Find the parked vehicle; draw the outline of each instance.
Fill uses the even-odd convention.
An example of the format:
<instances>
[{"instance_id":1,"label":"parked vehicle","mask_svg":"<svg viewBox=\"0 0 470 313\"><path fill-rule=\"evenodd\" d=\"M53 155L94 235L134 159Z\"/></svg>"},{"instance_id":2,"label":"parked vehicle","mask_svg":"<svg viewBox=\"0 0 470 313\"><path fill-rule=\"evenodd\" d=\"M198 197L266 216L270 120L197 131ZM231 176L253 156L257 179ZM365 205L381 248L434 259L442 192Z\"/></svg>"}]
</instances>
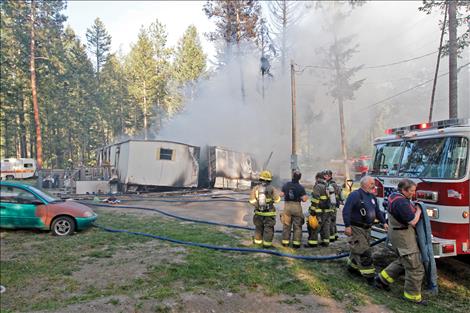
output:
<instances>
[{"instance_id":1,"label":"parked vehicle","mask_svg":"<svg viewBox=\"0 0 470 313\"><path fill-rule=\"evenodd\" d=\"M37 168L35 160L30 158L9 158L1 160L0 176L2 180L7 179L24 179L31 178L36 176L36 170Z\"/></svg>"},{"instance_id":2,"label":"parked vehicle","mask_svg":"<svg viewBox=\"0 0 470 313\"><path fill-rule=\"evenodd\" d=\"M88 228L96 220L97 216L90 208L82 204L72 201L65 201L54 197L41 190L29 185L15 182L2 182L0 184L0 227L5 228L34 228L47 230L51 230L53 235L62 236L71 235L77 230L82 230Z\"/></svg>"},{"instance_id":3,"label":"parked vehicle","mask_svg":"<svg viewBox=\"0 0 470 313\"><path fill-rule=\"evenodd\" d=\"M436 257L453 256L463 254L470 255L470 226L469 213L470 209L469 158L470 120L452 119L443 121L413 125L387 130L388 136L377 138L374 142L375 150L372 167L369 174L375 177L379 202L382 209L387 209L387 197L394 191L401 178L408 178L417 183L416 196L417 202L430 217L433 237L434 253Z\"/></svg>"}]
</instances>

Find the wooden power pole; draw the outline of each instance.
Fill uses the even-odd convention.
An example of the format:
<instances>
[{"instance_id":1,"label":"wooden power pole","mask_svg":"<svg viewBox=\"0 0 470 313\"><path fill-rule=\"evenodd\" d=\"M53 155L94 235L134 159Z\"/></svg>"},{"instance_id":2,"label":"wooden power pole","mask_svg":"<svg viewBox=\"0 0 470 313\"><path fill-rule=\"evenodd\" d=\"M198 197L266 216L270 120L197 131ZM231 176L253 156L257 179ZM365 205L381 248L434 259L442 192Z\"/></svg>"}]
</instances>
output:
<instances>
[{"instance_id":1,"label":"wooden power pole","mask_svg":"<svg viewBox=\"0 0 470 313\"><path fill-rule=\"evenodd\" d=\"M297 169L298 169L297 157L296 148L296 96L295 75L295 71L294 67L293 60L291 60L291 95L292 117L292 141L291 164L291 170L293 171Z\"/></svg>"}]
</instances>

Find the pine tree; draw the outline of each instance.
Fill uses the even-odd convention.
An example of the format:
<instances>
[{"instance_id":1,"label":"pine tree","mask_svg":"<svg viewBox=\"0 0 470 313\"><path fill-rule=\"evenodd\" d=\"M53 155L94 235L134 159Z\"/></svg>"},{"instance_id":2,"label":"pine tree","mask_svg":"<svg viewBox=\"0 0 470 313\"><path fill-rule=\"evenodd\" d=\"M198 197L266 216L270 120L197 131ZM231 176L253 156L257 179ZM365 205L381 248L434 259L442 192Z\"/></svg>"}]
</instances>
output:
<instances>
[{"instance_id":1,"label":"pine tree","mask_svg":"<svg viewBox=\"0 0 470 313\"><path fill-rule=\"evenodd\" d=\"M130 114L130 106L128 88L126 77L123 65L116 55L112 54L108 58L102 69L101 76L102 81L101 86L101 90L103 93L103 102L107 105L102 109L104 109L102 122L105 123L111 132L111 137L115 138L128 132L128 128L131 127Z\"/></svg>"},{"instance_id":2,"label":"pine tree","mask_svg":"<svg viewBox=\"0 0 470 313\"><path fill-rule=\"evenodd\" d=\"M333 75L328 83L329 89L329 93L335 100L338 104L340 123L341 142L346 180L350 179L349 167L347 166L348 154L346 134L344 118L344 103L345 101L354 99L354 94L362 85L365 79L352 81L357 72L364 66L350 66L349 62L354 54L358 52L358 44L352 44L353 36L342 37L338 38L338 29L340 28L350 12L348 9L341 9L342 4L333 3L330 8L332 15L328 28L333 37L333 44L327 49L320 49L325 58L325 65L333 69Z\"/></svg>"},{"instance_id":3,"label":"pine tree","mask_svg":"<svg viewBox=\"0 0 470 313\"><path fill-rule=\"evenodd\" d=\"M206 55L203 51L198 35L196 27L192 25L187 28L187 29L178 43L175 54L174 69L174 75L176 80L183 89L189 89L189 98L192 100L196 81L204 74L206 66Z\"/></svg>"},{"instance_id":4,"label":"pine tree","mask_svg":"<svg viewBox=\"0 0 470 313\"><path fill-rule=\"evenodd\" d=\"M111 37L108 33L102 21L98 18L96 18L91 28L87 29L86 36L88 44L89 51L95 56L95 63L97 76L98 78L103 64L105 62L109 52L111 43Z\"/></svg>"},{"instance_id":5,"label":"pine tree","mask_svg":"<svg viewBox=\"0 0 470 313\"><path fill-rule=\"evenodd\" d=\"M139 105L143 119L143 123L142 128L138 121L140 113L136 110L134 114L135 125L136 129L143 128L144 134L144 139L148 139L148 121L151 115L151 106L154 101L157 94L155 87L158 83L157 62L154 57L155 51L153 44L146 29L142 27L139 33L137 43L132 48L126 61L126 70L129 81L129 92L135 101Z\"/></svg>"},{"instance_id":6,"label":"pine tree","mask_svg":"<svg viewBox=\"0 0 470 313\"><path fill-rule=\"evenodd\" d=\"M270 23L273 34L276 36L276 42L275 46L280 52L282 73L285 73L286 69L286 63L289 53L289 47L290 45L288 41L289 33L294 25L296 25L301 18L305 10L301 11L301 2L281 0L268 1L268 7L270 15Z\"/></svg>"}]
</instances>

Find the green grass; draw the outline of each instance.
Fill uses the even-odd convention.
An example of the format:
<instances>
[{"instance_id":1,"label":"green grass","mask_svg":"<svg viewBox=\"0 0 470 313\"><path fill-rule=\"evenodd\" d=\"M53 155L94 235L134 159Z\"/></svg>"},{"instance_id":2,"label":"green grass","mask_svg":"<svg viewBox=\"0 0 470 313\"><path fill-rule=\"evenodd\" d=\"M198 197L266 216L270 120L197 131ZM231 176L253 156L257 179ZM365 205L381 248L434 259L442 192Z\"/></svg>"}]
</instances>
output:
<instances>
[{"instance_id":1,"label":"green grass","mask_svg":"<svg viewBox=\"0 0 470 313\"><path fill-rule=\"evenodd\" d=\"M197 294L222 290L234 293L260 292L267 296L282 294L290 296L284 303L295 305L299 300L294 296L312 294L335 299L343 303L348 311L356 311L357 307L369 303L385 305L394 312L467 312L467 300L470 295L468 283L443 284L438 298L431 299L430 306L423 308L404 303L400 300L403 284L400 280L390 293L374 290L361 279L350 276L344 268L345 260L324 262L302 261L265 255L215 251L194 247L186 247L171 254L166 261L147 264L145 274L139 277L132 277L122 282L104 282L102 287L81 283L72 274L87 264L106 264L110 267L115 266L115 257L126 251L135 255L135 262L143 262L141 248L151 242L156 244L151 238L126 234L109 233L95 228L70 237L54 237L46 232L24 231L7 231L2 233L2 253L9 258L2 257L0 272L0 283L8 288L1 300L2 312L38 310L57 310L65 305L89 301L104 297L111 297L108 303L120 307L119 295L135 298L139 301L171 299L179 299L180 292L191 292ZM222 233L215 227L200 224L182 223L156 215L140 216L134 212L111 213L99 208L99 223L113 228L150 233L182 240L228 246L243 246L241 242L250 238L252 232L236 230ZM156 255L167 248L181 247L176 245L158 241L155 250ZM290 249L278 248L289 253L309 254L311 250L302 249L295 252ZM165 312L170 309L165 306L156 306L156 312ZM178 261L172 259L179 256Z\"/></svg>"}]
</instances>

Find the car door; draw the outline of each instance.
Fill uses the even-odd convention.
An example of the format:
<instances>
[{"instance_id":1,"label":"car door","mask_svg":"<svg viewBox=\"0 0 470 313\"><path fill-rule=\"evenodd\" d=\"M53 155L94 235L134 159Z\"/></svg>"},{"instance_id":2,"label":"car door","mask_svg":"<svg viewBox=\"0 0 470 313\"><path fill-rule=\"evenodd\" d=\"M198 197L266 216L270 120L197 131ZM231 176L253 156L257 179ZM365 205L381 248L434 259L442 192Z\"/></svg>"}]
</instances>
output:
<instances>
[{"instance_id":1,"label":"car door","mask_svg":"<svg viewBox=\"0 0 470 313\"><path fill-rule=\"evenodd\" d=\"M6 228L33 228L37 227L42 228L43 224L40 218L36 214L38 203L42 203L42 201L29 191L18 187L2 185L0 192L0 226Z\"/></svg>"}]
</instances>

